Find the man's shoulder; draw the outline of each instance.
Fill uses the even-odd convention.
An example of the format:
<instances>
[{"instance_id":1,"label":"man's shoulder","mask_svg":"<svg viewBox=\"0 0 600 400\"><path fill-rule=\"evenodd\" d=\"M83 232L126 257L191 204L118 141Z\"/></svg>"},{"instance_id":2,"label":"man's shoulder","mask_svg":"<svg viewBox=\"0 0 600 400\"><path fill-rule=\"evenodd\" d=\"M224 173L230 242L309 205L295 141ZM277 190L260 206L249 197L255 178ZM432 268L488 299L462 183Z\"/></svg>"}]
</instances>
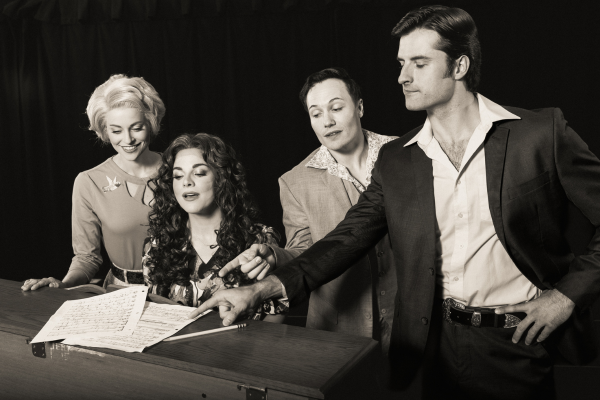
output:
<instances>
[{"instance_id":1,"label":"man's shoulder","mask_svg":"<svg viewBox=\"0 0 600 400\"><path fill-rule=\"evenodd\" d=\"M509 106L502 106L508 111L519 117L521 119L516 119L500 121L499 124L503 126L509 127L532 126L538 126L542 127L551 126L554 124L554 120L563 118L561 110L553 107L549 108L527 109Z\"/></svg>"},{"instance_id":2,"label":"man's shoulder","mask_svg":"<svg viewBox=\"0 0 600 400\"><path fill-rule=\"evenodd\" d=\"M304 159L293 168L289 171L282 175L280 179L281 179L288 183L307 177L313 176L314 174L318 174L325 170L318 169L305 166L311 160L320 149L319 147L312 152Z\"/></svg>"},{"instance_id":3,"label":"man's shoulder","mask_svg":"<svg viewBox=\"0 0 600 400\"><path fill-rule=\"evenodd\" d=\"M423 124L414 128L405 134L401 136L396 139L390 141L382 146L382 150L380 154L383 154L384 150L385 152L394 151L392 152L398 151L402 151L406 148L404 146L412 139L416 136L423 126Z\"/></svg>"},{"instance_id":4,"label":"man's shoulder","mask_svg":"<svg viewBox=\"0 0 600 400\"><path fill-rule=\"evenodd\" d=\"M557 127L565 125L564 117L560 108L542 108L529 110L515 107L503 107L520 118L511 120L500 121L496 123L498 127L509 129L511 133L508 141L520 143L520 145L529 147L538 145L545 146L555 133Z\"/></svg>"}]
</instances>

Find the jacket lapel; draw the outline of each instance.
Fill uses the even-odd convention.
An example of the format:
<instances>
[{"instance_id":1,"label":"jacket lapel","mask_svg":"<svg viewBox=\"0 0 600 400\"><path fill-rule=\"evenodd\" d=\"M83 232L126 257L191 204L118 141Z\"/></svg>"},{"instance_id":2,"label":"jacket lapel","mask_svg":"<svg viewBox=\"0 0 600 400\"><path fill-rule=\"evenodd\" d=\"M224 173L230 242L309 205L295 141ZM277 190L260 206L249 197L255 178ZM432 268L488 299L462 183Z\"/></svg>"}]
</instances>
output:
<instances>
[{"instance_id":1,"label":"jacket lapel","mask_svg":"<svg viewBox=\"0 0 600 400\"><path fill-rule=\"evenodd\" d=\"M508 128L495 126L488 135L484 145L485 153L488 200L493 223L498 237L505 249L507 248L505 237L504 228L502 220L501 195L506 151L509 132Z\"/></svg>"},{"instance_id":2,"label":"jacket lapel","mask_svg":"<svg viewBox=\"0 0 600 400\"><path fill-rule=\"evenodd\" d=\"M327 170L323 170L323 172L321 176L324 184L329 188L330 192L339 204L343 211L343 215L345 215L347 210L351 207L351 203L341 178L336 177L330 174Z\"/></svg>"},{"instance_id":3,"label":"jacket lapel","mask_svg":"<svg viewBox=\"0 0 600 400\"><path fill-rule=\"evenodd\" d=\"M434 265L436 253L435 247L436 241L436 216L433 181L433 170L432 161L417 144L413 144L411 150L411 157L420 211L420 218L422 222L422 231L426 237L426 243L423 243L422 256L431 257L430 262L425 262L424 265Z\"/></svg>"}]
</instances>

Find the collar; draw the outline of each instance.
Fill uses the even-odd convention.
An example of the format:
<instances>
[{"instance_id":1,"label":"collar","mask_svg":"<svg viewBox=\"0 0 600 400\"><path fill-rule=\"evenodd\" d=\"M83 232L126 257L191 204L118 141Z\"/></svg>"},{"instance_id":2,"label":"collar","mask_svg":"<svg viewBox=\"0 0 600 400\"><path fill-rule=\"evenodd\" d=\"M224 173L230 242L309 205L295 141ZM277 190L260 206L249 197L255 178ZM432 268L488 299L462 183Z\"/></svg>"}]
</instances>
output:
<instances>
[{"instance_id":1,"label":"collar","mask_svg":"<svg viewBox=\"0 0 600 400\"><path fill-rule=\"evenodd\" d=\"M328 148L322 145L317 152L304 166L320 169L328 169L333 166L337 166L339 164L331 154ZM366 138L368 147L368 152L367 159L376 158L379 150L384 144L396 138L388 136L380 135L364 129L362 129L363 134Z\"/></svg>"},{"instance_id":2,"label":"collar","mask_svg":"<svg viewBox=\"0 0 600 400\"><path fill-rule=\"evenodd\" d=\"M314 168L327 170L329 174L348 181L352 182L357 189L362 193L366 188L356 179L352 176L347 168L343 165L338 163L327 148L323 144L317 152L305 166ZM384 144L397 138L396 136L386 136L377 134L363 129L362 131L367 141L368 151L366 163L367 170L366 183L370 185L371 177L371 173L378 156L379 151Z\"/></svg>"},{"instance_id":3,"label":"collar","mask_svg":"<svg viewBox=\"0 0 600 400\"><path fill-rule=\"evenodd\" d=\"M489 126L485 133L491 128L492 123L503 120L510 120L521 119L521 118L505 109L505 108L497 104L478 93L477 92L477 97L481 122L480 126L490 125ZM415 143L417 141L419 146L423 149L427 147L433 138L433 134L429 118L427 118L421 130L408 142L403 146L406 147Z\"/></svg>"}]
</instances>

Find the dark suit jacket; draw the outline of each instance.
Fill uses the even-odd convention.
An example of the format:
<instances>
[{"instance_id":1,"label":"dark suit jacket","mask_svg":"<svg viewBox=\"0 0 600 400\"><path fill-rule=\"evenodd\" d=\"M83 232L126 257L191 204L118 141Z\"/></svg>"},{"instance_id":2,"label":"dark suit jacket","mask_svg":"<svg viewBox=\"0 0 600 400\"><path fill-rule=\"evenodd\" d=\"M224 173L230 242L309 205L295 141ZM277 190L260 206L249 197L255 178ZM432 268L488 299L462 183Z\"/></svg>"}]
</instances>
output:
<instances>
[{"instance_id":1,"label":"dark suit jacket","mask_svg":"<svg viewBox=\"0 0 600 400\"><path fill-rule=\"evenodd\" d=\"M531 282L541 289L555 288L575 302L576 308L572 318L553 334L559 342L559 350L569 360L575 363L587 362L593 356L589 307L600 292L600 162L575 132L569 127L559 109L526 110L508 107L506 108L523 119L495 122L484 142L489 205L495 229L499 239L518 268ZM392 361L409 368L421 360L427 339L436 285L435 268L435 216L432 162L416 144L403 147L421 128L417 128L403 137L383 146L373 172L372 183L337 228L284 268L278 269L274 273L282 282L292 303L302 300L311 291L341 274L353 261L361 257L388 232L396 261L398 284L390 356ZM574 257L564 236L568 201L572 201L597 228L584 256Z\"/></svg>"}]
</instances>

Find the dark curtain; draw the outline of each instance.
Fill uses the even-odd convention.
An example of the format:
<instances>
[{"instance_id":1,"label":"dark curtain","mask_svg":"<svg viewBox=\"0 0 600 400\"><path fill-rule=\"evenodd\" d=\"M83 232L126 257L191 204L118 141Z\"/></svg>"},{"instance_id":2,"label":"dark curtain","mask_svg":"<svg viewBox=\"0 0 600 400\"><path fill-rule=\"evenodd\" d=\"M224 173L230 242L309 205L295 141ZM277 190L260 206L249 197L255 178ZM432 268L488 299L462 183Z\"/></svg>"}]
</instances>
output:
<instances>
[{"instance_id":1,"label":"dark curtain","mask_svg":"<svg viewBox=\"0 0 600 400\"><path fill-rule=\"evenodd\" d=\"M0 139L2 144L0 228L3 258L0 278L17 280L45 276L64 277L72 256L70 226L72 184L77 173L95 166L114 154L113 148L101 145L87 128L86 105L93 90L115 72L144 77L156 87L168 109L153 150L162 151L173 138L184 132L207 132L221 136L240 153L249 175L249 184L263 212L263 221L283 233L277 178L303 160L319 144L297 97L307 75L330 66L344 66L362 87L365 106L364 127L380 134L401 135L424 121L425 114L407 112L398 83L397 40L390 37L391 29L408 10L429 2L372 0L320 1L259 1L223 0L201 1L34 0L12 1L0 0ZM600 37L594 2L577 5L572 1L553 8L540 2L436 1L466 9L473 16L479 28L483 51L482 94L501 104L530 108L561 106L568 120L598 155L600 144L595 116L597 106L598 44ZM575 212L577 222L571 230L575 250L583 249L591 227Z\"/></svg>"}]
</instances>

